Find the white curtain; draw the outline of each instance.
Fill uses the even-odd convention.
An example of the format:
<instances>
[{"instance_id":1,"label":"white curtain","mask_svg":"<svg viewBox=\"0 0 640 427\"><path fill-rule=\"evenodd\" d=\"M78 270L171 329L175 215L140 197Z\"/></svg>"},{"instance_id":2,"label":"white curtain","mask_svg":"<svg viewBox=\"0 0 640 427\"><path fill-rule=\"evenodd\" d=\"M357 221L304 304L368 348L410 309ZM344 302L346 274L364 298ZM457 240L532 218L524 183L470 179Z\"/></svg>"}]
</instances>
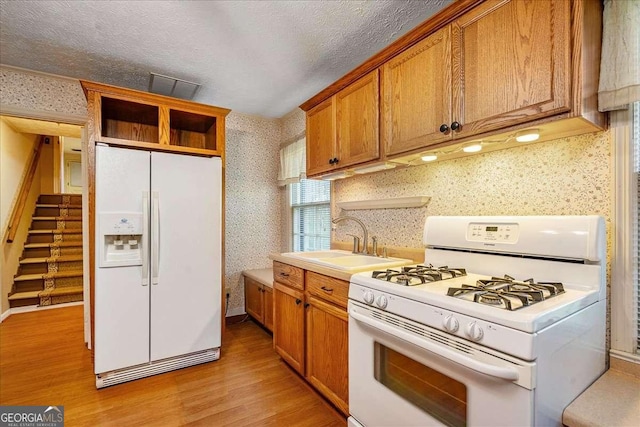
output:
<instances>
[{"instance_id":1,"label":"white curtain","mask_svg":"<svg viewBox=\"0 0 640 427\"><path fill-rule=\"evenodd\" d=\"M608 111L627 108L628 105L640 99L640 0L605 0L603 15L603 34L600 77L598 99L600 111Z\"/></svg>"},{"instance_id":2,"label":"white curtain","mask_svg":"<svg viewBox=\"0 0 640 427\"><path fill-rule=\"evenodd\" d=\"M306 140L303 138L285 146L280 149L280 166L278 176L278 185L283 186L292 183L298 182L302 179L306 178Z\"/></svg>"}]
</instances>

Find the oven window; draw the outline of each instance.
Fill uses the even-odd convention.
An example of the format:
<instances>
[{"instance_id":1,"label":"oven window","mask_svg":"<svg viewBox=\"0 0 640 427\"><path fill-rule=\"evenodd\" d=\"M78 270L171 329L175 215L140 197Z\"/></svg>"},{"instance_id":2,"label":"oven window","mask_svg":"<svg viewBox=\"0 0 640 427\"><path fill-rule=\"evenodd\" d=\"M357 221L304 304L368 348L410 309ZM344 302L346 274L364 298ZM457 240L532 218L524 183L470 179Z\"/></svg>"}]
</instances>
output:
<instances>
[{"instance_id":1,"label":"oven window","mask_svg":"<svg viewBox=\"0 0 640 427\"><path fill-rule=\"evenodd\" d=\"M375 376L376 380L407 401L411 403L448 426L466 426L467 391L465 385L449 377L399 353L381 344L375 342Z\"/></svg>"}]
</instances>

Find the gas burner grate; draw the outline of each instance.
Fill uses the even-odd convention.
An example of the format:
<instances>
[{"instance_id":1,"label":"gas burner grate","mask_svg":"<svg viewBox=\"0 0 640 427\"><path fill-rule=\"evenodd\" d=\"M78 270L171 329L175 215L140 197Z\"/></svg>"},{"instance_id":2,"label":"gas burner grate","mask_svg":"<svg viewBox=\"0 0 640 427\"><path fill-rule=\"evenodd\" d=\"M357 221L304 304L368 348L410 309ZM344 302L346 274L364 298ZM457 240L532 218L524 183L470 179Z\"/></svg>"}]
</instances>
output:
<instances>
[{"instance_id":1,"label":"gas burner grate","mask_svg":"<svg viewBox=\"0 0 640 427\"><path fill-rule=\"evenodd\" d=\"M451 269L448 266L436 267L424 265L415 265L417 266L402 267L400 270L394 269L381 270L372 272L372 277L378 279L406 286L418 285L433 282L449 279L466 275L466 270L461 268Z\"/></svg>"},{"instance_id":2,"label":"gas burner grate","mask_svg":"<svg viewBox=\"0 0 640 427\"><path fill-rule=\"evenodd\" d=\"M478 303L501 308L512 311L520 308L525 307L563 293L564 289L562 283L556 282L540 282L536 283L533 279L528 279L524 281L518 281L506 274L504 278L493 277L485 280L478 280L475 285L467 285L463 284L461 288L449 288L446 295L469 300Z\"/></svg>"}]
</instances>

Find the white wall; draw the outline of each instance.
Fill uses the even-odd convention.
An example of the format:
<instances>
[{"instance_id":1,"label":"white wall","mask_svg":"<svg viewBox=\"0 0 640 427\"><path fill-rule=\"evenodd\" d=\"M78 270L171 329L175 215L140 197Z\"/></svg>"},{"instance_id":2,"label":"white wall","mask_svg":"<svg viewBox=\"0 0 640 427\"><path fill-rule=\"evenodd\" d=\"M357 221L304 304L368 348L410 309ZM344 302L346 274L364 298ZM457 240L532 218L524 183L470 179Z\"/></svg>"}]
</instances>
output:
<instances>
[{"instance_id":1,"label":"white wall","mask_svg":"<svg viewBox=\"0 0 640 427\"><path fill-rule=\"evenodd\" d=\"M37 135L24 134L16 132L7 122L0 118L0 224L2 224L2 236L5 235L8 225L9 217L17 196L17 192L23 178L26 173L28 162L35 147L38 137Z\"/></svg>"},{"instance_id":2,"label":"white wall","mask_svg":"<svg viewBox=\"0 0 640 427\"><path fill-rule=\"evenodd\" d=\"M0 211L2 238L0 242L0 313L4 313L9 307L7 298L13 283L13 277L17 271L18 264L23 245L27 235L29 224L27 218L31 216L33 207L40 191L40 174L38 169L35 176L16 235L12 243L7 243L4 238L6 233L11 212L17 200L19 188L25 175L31 155L38 139L38 135L32 135L19 133L12 129L4 120L0 119Z\"/></svg>"}]
</instances>

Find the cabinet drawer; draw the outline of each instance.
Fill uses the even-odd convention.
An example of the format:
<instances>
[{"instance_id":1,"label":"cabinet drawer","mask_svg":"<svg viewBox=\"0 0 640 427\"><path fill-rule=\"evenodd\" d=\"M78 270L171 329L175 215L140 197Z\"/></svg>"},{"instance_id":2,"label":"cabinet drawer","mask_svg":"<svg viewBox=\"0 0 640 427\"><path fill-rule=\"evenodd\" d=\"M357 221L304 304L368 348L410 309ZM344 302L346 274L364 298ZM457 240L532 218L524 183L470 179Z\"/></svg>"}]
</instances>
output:
<instances>
[{"instance_id":1,"label":"cabinet drawer","mask_svg":"<svg viewBox=\"0 0 640 427\"><path fill-rule=\"evenodd\" d=\"M274 260L273 267L274 280L298 289L304 290L304 277L303 270L299 268L286 264L275 261Z\"/></svg>"},{"instance_id":2,"label":"cabinet drawer","mask_svg":"<svg viewBox=\"0 0 640 427\"><path fill-rule=\"evenodd\" d=\"M315 273L316 272L306 271L306 284L308 293L346 308L347 305L349 282Z\"/></svg>"}]
</instances>

